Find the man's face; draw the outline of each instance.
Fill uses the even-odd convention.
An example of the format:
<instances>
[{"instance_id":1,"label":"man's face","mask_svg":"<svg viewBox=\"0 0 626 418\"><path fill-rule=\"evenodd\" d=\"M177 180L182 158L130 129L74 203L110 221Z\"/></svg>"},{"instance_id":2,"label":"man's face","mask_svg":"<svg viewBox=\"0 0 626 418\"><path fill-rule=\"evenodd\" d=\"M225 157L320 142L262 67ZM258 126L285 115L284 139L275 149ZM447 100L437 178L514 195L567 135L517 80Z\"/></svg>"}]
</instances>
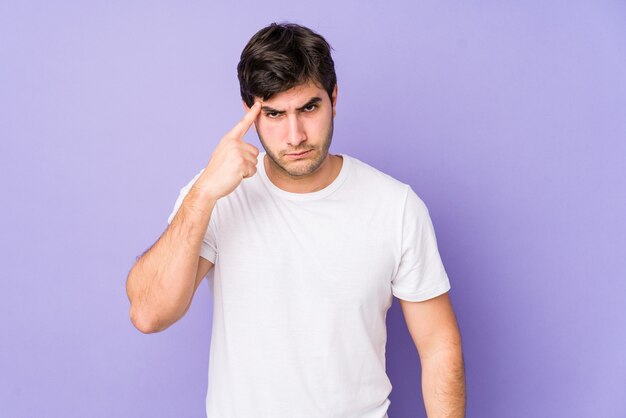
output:
<instances>
[{"instance_id":1,"label":"man's face","mask_svg":"<svg viewBox=\"0 0 626 418\"><path fill-rule=\"evenodd\" d=\"M277 169L289 177L300 178L313 174L317 170L327 157L332 138L337 90L335 86L332 101L327 92L312 82L309 82L277 94L262 103L262 109L255 123L256 129L259 139L269 158L273 169Z\"/></svg>"}]
</instances>

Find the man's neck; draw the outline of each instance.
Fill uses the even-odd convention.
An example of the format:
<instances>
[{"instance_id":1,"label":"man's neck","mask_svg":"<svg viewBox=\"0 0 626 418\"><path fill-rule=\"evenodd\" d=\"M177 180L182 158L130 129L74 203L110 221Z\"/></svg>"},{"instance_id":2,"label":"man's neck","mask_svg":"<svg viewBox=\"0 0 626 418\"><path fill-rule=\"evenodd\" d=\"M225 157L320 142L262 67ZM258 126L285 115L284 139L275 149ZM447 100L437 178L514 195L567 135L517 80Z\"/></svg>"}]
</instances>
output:
<instances>
[{"instance_id":1,"label":"man's neck","mask_svg":"<svg viewBox=\"0 0 626 418\"><path fill-rule=\"evenodd\" d=\"M343 164L343 157L329 154L313 175L298 178L289 176L273 167L268 156L265 154L263 162L267 176L274 185L287 192L296 193L309 193L321 190L328 186L336 179L340 172Z\"/></svg>"}]
</instances>

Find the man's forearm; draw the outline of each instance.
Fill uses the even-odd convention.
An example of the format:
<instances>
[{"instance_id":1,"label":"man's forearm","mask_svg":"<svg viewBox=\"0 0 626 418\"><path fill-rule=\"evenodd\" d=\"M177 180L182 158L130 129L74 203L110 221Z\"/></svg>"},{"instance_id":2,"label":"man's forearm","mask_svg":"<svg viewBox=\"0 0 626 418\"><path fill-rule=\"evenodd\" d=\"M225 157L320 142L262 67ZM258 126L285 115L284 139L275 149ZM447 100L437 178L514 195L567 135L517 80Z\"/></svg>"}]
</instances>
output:
<instances>
[{"instance_id":1,"label":"man's forearm","mask_svg":"<svg viewBox=\"0 0 626 418\"><path fill-rule=\"evenodd\" d=\"M192 189L187 195L168 228L154 245L140 257L128 275L126 287L131 306L131 318L134 324L144 332L160 331L179 319L187 306L195 288L195 278L198 266L199 252L202 240L207 229L214 203L201 198Z\"/></svg>"},{"instance_id":2,"label":"man's forearm","mask_svg":"<svg viewBox=\"0 0 626 418\"><path fill-rule=\"evenodd\" d=\"M455 347L440 351L426 359L422 359L422 388L424 401L428 418L465 418L466 396L464 364L461 347Z\"/></svg>"}]
</instances>

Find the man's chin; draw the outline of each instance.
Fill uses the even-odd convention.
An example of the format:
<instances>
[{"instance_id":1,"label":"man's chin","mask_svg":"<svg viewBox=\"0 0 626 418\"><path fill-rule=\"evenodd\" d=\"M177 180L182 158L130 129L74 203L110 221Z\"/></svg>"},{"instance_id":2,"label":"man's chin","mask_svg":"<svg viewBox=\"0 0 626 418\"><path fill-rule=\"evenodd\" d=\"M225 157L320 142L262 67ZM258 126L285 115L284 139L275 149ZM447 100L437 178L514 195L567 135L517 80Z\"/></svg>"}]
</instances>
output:
<instances>
[{"instance_id":1,"label":"man's chin","mask_svg":"<svg viewBox=\"0 0 626 418\"><path fill-rule=\"evenodd\" d=\"M313 164L309 163L305 166L295 168L293 163L300 164L303 162L297 161L293 161L286 164L281 165L282 169L291 177L303 177L312 174L314 170Z\"/></svg>"},{"instance_id":2,"label":"man's chin","mask_svg":"<svg viewBox=\"0 0 626 418\"><path fill-rule=\"evenodd\" d=\"M289 175L293 177L302 177L307 176L315 172L321 165L314 157L316 156L314 155L299 159L293 160L288 157L283 156L280 161L280 167Z\"/></svg>"}]
</instances>

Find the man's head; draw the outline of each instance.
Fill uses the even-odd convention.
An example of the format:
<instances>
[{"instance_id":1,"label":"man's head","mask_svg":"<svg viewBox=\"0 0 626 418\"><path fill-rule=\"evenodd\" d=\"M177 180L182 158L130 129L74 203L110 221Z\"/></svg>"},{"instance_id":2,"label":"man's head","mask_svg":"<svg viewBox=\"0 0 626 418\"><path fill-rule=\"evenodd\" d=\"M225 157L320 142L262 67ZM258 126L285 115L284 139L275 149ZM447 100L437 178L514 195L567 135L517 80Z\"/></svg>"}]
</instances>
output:
<instances>
[{"instance_id":1,"label":"man's head","mask_svg":"<svg viewBox=\"0 0 626 418\"><path fill-rule=\"evenodd\" d=\"M337 93L336 77L329 44L319 35L307 28L293 24L279 24L274 23L256 33L250 40L244 49L237 69L242 99L246 107L250 107L256 101L262 101L262 111L255 123L256 131L269 159L271 169L281 172L284 177L299 178L314 175L326 160L332 137ZM307 151L301 156L292 155Z\"/></svg>"},{"instance_id":2,"label":"man's head","mask_svg":"<svg viewBox=\"0 0 626 418\"><path fill-rule=\"evenodd\" d=\"M255 96L265 101L276 94L290 89L296 86L312 81L324 89L331 99L336 83L336 77L333 60L330 51L330 46L323 37L305 27L295 24L279 24L274 23L258 31L250 40L243 50L237 67L241 96L248 107L253 105Z\"/></svg>"}]
</instances>

